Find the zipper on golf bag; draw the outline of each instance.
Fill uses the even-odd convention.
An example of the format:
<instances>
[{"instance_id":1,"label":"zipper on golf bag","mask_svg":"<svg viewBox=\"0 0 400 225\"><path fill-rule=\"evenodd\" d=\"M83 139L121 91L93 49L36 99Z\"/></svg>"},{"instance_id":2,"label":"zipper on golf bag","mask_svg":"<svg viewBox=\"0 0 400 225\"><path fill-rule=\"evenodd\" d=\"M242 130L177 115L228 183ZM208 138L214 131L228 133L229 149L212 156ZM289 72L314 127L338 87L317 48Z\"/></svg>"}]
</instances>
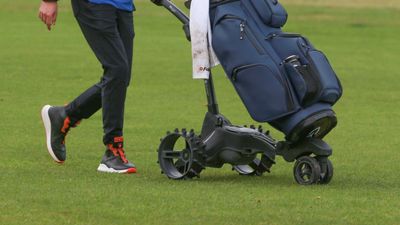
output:
<instances>
[{"instance_id":1,"label":"zipper on golf bag","mask_svg":"<svg viewBox=\"0 0 400 225\"><path fill-rule=\"evenodd\" d=\"M212 42L213 48L227 75L231 78L232 76L233 69L239 66L251 64L264 61L266 52L262 45L256 37L251 27L246 23L246 15L223 14L223 10L215 22L214 20ZM224 5L218 7L224 7Z\"/></svg>"},{"instance_id":2,"label":"zipper on golf bag","mask_svg":"<svg viewBox=\"0 0 400 225\"><path fill-rule=\"evenodd\" d=\"M240 33L239 39L241 40L245 40L247 38L253 46L257 51L258 53L262 55L266 53L264 49L257 39L256 38L251 28L246 24L246 20L243 19L239 17L231 15L226 15L220 20L225 20L229 19L236 20L240 21L238 29L239 29Z\"/></svg>"}]
</instances>

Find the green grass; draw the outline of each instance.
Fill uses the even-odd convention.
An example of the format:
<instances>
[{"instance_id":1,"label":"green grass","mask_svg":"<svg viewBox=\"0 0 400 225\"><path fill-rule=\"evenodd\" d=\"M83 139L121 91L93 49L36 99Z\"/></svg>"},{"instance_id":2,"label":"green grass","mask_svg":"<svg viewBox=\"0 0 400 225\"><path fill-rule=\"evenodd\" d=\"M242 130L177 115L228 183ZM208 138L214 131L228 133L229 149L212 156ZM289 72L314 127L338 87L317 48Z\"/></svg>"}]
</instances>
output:
<instances>
[{"instance_id":1,"label":"green grass","mask_svg":"<svg viewBox=\"0 0 400 225\"><path fill-rule=\"evenodd\" d=\"M58 25L49 33L36 17L38 1L28 0L0 1L0 144L0 224L199 224L274 224L278 225L311 224L379 224L392 225L400 223L400 158L399 147L400 107L399 58L400 10L388 7L370 8L309 6L287 3L290 18L285 30L304 34L320 49L326 53L341 79L345 90L343 98L335 107L340 124L326 139L334 149L333 161L336 174L329 185L304 187L295 184L292 175L292 165L279 159L271 174L260 177L243 177L231 172L229 166L219 169L206 169L201 178L190 181L173 181L160 174L156 151L159 139L168 130L178 127L194 128L199 131L206 107L202 81L191 80L190 47L181 30L181 25L165 10L145 1L137 1L135 52L133 76L127 99L125 134L128 157L137 164L139 171L137 175L122 176L96 173L96 169L103 152L101 114L97 113L68 135L68 161L63 165L58 165L51 160L46 150L39 112L44 104L65 104L100 78L101 68L85 42L72 15L68 1L61 2ZM253 122L220 68L215 71L215 83L221 111L236 124L249 124ZM273 136L282 138L281 134L273 130Z\"/></svg>"}]
</instances>

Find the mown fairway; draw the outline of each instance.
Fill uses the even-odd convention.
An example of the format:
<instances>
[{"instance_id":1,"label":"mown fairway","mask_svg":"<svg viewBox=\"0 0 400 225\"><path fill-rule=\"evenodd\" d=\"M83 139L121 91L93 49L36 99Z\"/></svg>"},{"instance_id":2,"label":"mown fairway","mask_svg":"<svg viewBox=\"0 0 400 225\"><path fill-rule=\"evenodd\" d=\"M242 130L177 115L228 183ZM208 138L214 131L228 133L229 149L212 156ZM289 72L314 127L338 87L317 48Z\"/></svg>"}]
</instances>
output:
<instances>
[{"instance_id":1,"label":"mown fairway","mask_svg":"<svg viewBox=\"0 0 400 225\"><path fill-rule=\"evenodd\" d=\"M190 181L173 181L160 174L156 151L161 136L176 127L194 128L199 132L206 106L203 82L191 80L190 47L181 30L181 24L165 10L155 6L147 0L137 0L135 53L133 76L127 99L125 135L128 158L136 163L140 172L136 175L113 175L96 173L96 169L103 153L101 114L97 113L71 132L68 137L68 159L64 165L54 163L46 151L44 133L39 114L43 104L65 104L100 78L101 68L85 42L72 15L68 1L60 1L60 12L57 27L49 33L37 18L38 0L0 0L0 220L0 224L140 224L210 224L214 225L249 224L303 225L318 224L370 224L391 225L400 224L400 119L400 43L400 2L392 0L372 1L318 1L315 6L311 0L282 0L290 15L285 30L304 34L320 49L326 53L341 79L345 90L343 98L335 107L339 122L338 126L326 139L334 149L333 162L336 171L332 182L326 186L298 186L292 178L292 165L279 159L272 172L261 177L244 177L232 172L229 166L219 169L206 169L200 178ZM221 111L235 124L249 124L253 123L234 90L220 68L215 71L216 89ZM273 130L275 138L282 138L281 134Z\"/></svg>"}]
</instances>

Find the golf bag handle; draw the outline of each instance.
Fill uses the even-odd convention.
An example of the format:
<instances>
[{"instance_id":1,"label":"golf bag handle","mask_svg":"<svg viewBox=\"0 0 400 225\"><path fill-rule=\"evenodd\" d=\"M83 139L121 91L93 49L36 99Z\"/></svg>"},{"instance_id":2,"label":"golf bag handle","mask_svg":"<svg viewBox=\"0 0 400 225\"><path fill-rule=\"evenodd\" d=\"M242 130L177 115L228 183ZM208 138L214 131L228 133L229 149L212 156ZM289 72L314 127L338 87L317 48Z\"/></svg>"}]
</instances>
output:
<instances>
[{"instance_id":1,"label":"golf bag handle","mask_svg":"<svg viewBox=\"0 0 400 225\"><path fill-rule=\"evenodd\" d=\"M169 11L177 18L183 23L183 29L185 33L187 40L190 41L190 34L189 21L189 17L171 1L169 0L151 0L153 3L159 6L163 6Z\"/></svg>"}]
</instances>

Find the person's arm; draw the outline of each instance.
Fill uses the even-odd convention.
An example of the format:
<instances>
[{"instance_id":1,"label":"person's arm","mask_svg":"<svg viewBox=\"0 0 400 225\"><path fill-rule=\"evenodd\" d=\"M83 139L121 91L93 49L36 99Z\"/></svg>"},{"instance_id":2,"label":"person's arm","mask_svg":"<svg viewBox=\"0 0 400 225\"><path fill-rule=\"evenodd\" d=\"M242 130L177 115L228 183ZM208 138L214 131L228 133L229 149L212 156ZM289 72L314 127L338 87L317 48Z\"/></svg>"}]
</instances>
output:
<instances>
[{"instance_id":1,"label":"person's arm","mask_svg":"<svg viewBox=\"0 0 400 225\"><path fill-rule=\"evenodd\" d=\"M57 1L58 0L42 0L39 10L39 17L47 26L48 30L51 30L51 26L55 25L57 17L58 6Z\"/></svg>"}]
</instances>

